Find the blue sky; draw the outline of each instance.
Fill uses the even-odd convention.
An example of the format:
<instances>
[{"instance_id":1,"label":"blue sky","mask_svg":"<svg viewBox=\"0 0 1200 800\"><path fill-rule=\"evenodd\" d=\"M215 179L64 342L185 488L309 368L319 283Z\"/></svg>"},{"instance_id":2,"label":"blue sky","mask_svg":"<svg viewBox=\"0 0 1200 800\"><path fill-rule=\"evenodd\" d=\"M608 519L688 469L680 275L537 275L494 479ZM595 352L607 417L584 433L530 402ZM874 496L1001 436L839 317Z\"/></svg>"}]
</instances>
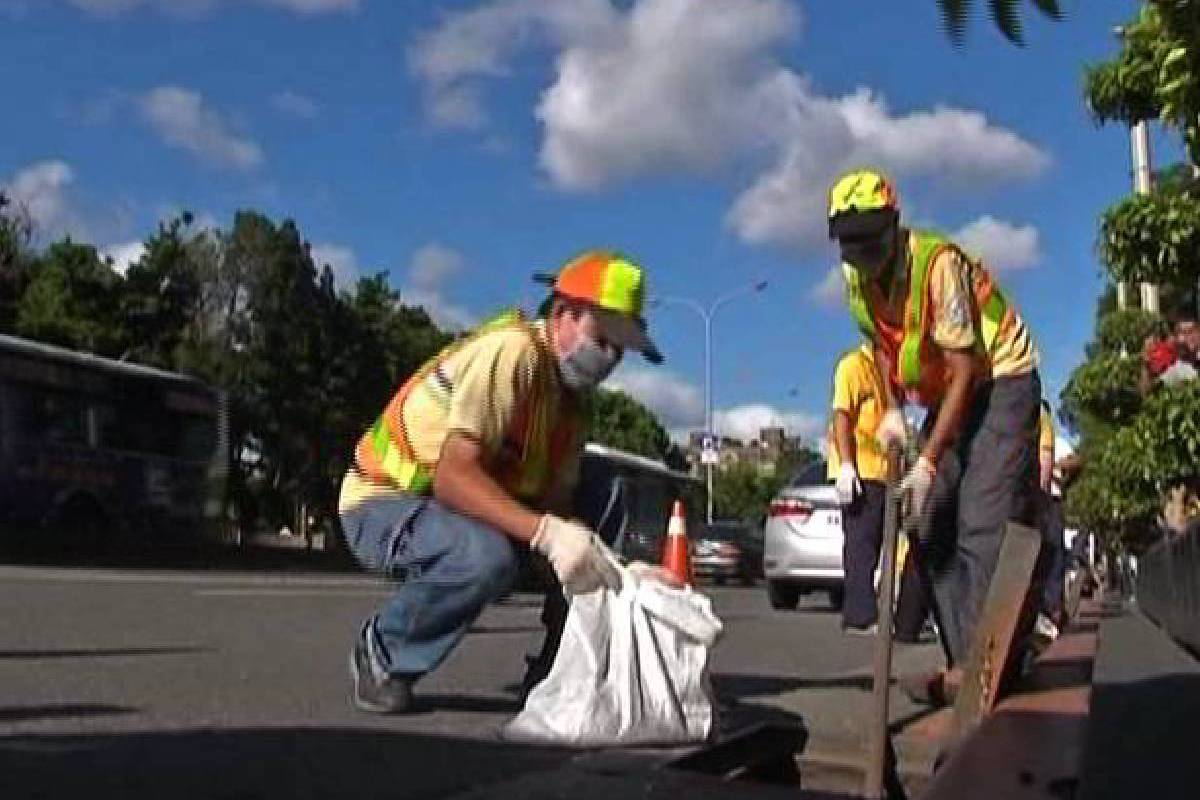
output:
<instances>
[{"instance_id":1,"label":"blue sky","mask_svg":"<svg viewBox=\"0 0 1200 800\"><path fill-rule=\"evenodd\" d=\"M1079 96L1084 65L1114 53L1113 29L1137 7L1127 0L1069 0L1058 24L1027 15L1027 47L1004 42L979 10L964 47L952 48L942 32L934 0L835 3L812 0L457 0L440 4L375 0L0 0L0 74L6 75L0 182L26 202L46 237L71 232L126 260L163 215L187 207L206 224L228 226L236 209L249 207L296 220L317 254L349 282L357 272L389 271L393 285L448 324L463 325L506 305L537 301L530 272L554 267L579 249L603 245L623 249L648 266L654 295L710 300L764 278L767 290L728 302L714 320L714 404L724 430L741 436L772 420L809 435L821 427L834 360L856 337L828 276L836 254L824 239L820 199L831 175L870 162L894 173L908 220L957 234L989 258L1038 337L1048 393L1055 398L1090 334L1095 299L1102 286L1093 249L1099 213L1130 189L1128 135L1120 126L1095 128ZM629 358L614 380L652 406L673 431L701 424L704 358L701 320L695 313L670 302L650 311L651 328L668 359L659 369ZM1156 135L1156 164L1171 160L1170 144Z\"/></svg>"}]
</instances>

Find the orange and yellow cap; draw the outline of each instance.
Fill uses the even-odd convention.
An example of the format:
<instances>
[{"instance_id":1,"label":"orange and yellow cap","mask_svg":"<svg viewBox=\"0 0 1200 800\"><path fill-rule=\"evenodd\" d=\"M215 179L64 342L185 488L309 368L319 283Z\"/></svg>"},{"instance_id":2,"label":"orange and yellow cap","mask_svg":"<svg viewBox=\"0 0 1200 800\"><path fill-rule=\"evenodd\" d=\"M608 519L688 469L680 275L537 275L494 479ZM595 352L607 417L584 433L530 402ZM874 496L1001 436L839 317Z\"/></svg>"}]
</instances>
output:
<instances>
[{"instance_id":1,"label":"orange and yellow cap","mask_svg":"<svg viewBox=\"0 0 1200 800\"><path fill-rule=\"evenodd\" d=\"M590 303L602 311L599 319L616 341L625 347L639 350L652 363L662 362L662 356L647 335L643 311L645 296L645 273L640 266L619 252L608 250L589 250L578 255L566 263L555 276L539 275L534 278L552 285L554 293L563 297Z\"/></svg>"}]
</instances>

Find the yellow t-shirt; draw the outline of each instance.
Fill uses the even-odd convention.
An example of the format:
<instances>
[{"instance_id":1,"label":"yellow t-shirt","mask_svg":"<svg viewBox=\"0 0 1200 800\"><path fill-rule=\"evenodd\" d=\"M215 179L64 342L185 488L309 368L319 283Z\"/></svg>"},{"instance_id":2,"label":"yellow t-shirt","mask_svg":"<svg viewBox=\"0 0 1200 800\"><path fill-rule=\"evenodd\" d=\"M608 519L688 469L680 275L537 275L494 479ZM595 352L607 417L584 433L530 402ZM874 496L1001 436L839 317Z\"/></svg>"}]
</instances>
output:
<instances>
[{"instance_id":1,"label":"yellow t-shirt","mask_svg":"<svg viewBox=\"0 0 1200 800\"><path fill-rule=\"evenodd\" d=\"M887 477L887 458L875 441L875 434L886 410L886 398L871 346L863 345L842 356L835 368L832 407L833 412L842 411L849 415L854 431L856 469L862 479L884 482ZM832 432L829 454L830 476L835 478L840 461Z\"/></svg>"},{"instance_id":2,"label":"yellow t-shirt","mask_svg":"<svg viewBox=\"0 0 1200 800\"><path fill-rule=\"evenodd\" d=\"M402 409L402 419L409 441L418 460L436 468L444 442L450 433L462 433L481 443L490 462L497 462L505 455L502 450L519 398L531 391L539 377L536 370L548 368L538 353L537 336L545 347L547 334L543 320L532 324L534 337L522 328L504 328L478 337L451 354L419 385L412 390ZM366 481L352 468L344 478L339 499L339 513L351 510L367 499L394 494L400 490ZM550 495L568 494L578 480L580 451L583 443L581 437L556 473L556 484ZM555 369L554 385L558 394L547 401L568 405L566 413L576 413L578 401L568 396L559 381Z\"/></svg>"},{"instance_id":3,"label":"yellow t-shirt","mask_svg":"<svg viewBox=\"0 0 1200 800\"><path fill-rule=\"evenodd\" d=\"M942 349L968 349L977 346L978 336L974 323L976 315L974 291L976 273L981 267L952 248L941 252L930 267L930 310L932 314L932 339ZM987 363L992 378L1017 376L1029 373L1038 366L1038 353L1026 325L1021 317L1014 312L1015 319L1012 325L1000 333Z\"/></svg>"},{"instance_id":4,"label":"yellow t-shirt","mask_svg":"<svg viewBox=\"0 0 1200 800\"><path fill-rule=\"evenodd\" d=\"M1055 446L1055 431L1053 423L1052 416L1048 410L1043 406L1040 411L1039 424L1039 452L1044 453L1048 452L1053 457Z\"/></svg>"}]
</instances>

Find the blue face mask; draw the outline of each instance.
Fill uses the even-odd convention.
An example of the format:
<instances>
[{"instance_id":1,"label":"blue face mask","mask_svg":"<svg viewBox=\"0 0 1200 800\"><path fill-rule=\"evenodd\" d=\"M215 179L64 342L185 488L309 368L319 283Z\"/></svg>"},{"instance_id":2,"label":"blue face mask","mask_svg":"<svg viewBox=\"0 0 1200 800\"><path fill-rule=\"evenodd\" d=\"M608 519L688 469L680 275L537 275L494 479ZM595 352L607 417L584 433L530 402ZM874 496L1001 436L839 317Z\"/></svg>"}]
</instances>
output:
<instances>
[{"instance_id":1,"label":"blue face mask","mask_svg":"<svg viewBox=\"0 0 1200 800\"><path fill-rule=\"evenodd\" d=\"M581 391L592 390L610 375L620 358L620 352L614 349L602 347L586 336L581 336L573 351L559 359L559 367L563 382L570 390Z\"/></svg>"}]
</instances>

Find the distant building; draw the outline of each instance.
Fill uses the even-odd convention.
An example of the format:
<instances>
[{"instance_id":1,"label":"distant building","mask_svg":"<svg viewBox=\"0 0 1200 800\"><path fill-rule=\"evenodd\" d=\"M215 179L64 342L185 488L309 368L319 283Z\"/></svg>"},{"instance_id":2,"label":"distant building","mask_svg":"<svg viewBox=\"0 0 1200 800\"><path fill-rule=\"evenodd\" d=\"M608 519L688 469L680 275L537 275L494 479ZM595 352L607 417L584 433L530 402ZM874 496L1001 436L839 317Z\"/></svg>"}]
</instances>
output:
<instances>
[{"instance_id":1,"label":"distant building","mask_svg":"<svg viewBox=\"0 0 1200 800\"><path fill-rule=\"evenodd\" d=\"M760 429L758 437L746 443L737 438L721 436L719 440L719 457L718 470L723 470L742 464L752 464L764 475L774 474L780 461L805 449L802 437L788 435L783 427L768 427ZM693 474L703 473L701 455L705 434L701 431L693 431L689 435L685 451L689 467Z\"/></svg>"}]
</instances>

